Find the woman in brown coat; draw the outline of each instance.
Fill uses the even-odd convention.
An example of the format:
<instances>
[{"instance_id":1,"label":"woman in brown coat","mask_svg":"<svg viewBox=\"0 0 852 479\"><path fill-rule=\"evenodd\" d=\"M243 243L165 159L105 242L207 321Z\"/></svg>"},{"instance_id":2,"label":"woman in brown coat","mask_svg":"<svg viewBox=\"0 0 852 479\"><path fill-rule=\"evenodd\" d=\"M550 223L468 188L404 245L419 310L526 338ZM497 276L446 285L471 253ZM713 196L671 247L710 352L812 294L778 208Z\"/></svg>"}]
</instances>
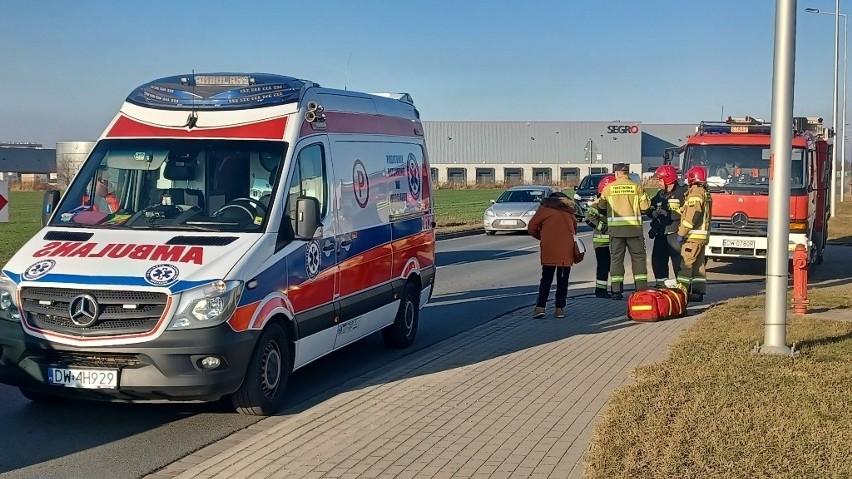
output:
<instances>
[{"instance_id":1,"label":"woman in brown coat","mask_svg":"<svg viewBox=\"0 0 852 479\"><path fill-rule=\"evenodd\" d=\"M557 284L555 299L555 317L564 319L570 269L574 262L574 237L577 230L576 205L568 196L561 192L556 192L543 199L540 206L528 225L528 232L534 237L540 241L542 273L538 296L534 313L534 319L545 317L545 306L549 296L549 292L555 275Z\"/></svg>"}]
</instances>

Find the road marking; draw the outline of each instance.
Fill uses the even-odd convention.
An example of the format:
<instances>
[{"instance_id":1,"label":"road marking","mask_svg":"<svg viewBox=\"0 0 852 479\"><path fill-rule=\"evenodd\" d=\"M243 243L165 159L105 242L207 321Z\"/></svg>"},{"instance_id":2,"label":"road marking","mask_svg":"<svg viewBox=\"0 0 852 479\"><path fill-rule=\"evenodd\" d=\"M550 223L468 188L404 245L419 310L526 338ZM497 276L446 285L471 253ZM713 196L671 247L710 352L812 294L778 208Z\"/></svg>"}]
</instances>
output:
<instances>
[{"instance_id":1,"label":"road marking","mask_svg":"<svg viewBox=\"0 0 852 479\"><path fill-rule=\"evenodd\" d=\"M447 295L436 296L425 305L424 304L423 309L433 307L485 301L489 301L499 299L528 296L538 296L538 290L524 293L510 293L486 296L480 296L462 299L439 301L443 297L447 297L457 293L451 293ZM569 283L569 295L574 290L590 288L595 285L593 281L588 281L579 283ZM550 293L554 293L556 289L555 285L551 287ZM569 303L573 299L569 296Z\"/></svg>"}]
</instances>

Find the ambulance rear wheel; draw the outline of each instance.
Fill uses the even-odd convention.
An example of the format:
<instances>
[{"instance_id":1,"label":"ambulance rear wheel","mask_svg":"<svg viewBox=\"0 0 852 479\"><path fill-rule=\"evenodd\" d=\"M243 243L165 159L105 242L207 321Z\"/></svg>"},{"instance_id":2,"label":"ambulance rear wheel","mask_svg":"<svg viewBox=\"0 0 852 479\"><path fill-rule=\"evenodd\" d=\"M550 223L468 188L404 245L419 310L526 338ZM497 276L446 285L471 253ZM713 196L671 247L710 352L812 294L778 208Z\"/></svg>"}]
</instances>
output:
<instances>
[{"instance_id":1,"label":"ambulance rear wheel","mask_svg":"<svg viewBox=\"0 0 852 479\"><path fill-rule=\"evenodd\" d=\"M389 326L382 329L382 337L386 345L393 348L405 348L412 345L416 336L419 319L419 296L420 292L414 283L410 282L406 284L402 295L400 305L394 323Z\"/></svg>"},{"instance_id":2,"label":"ambulance rear wheel","mask_svg":"<svg viewBox=\"0 0 852 479\"><path fill-rule=\"evenodd\" d=\"M277 412L284 404L285 392L292 368L290 356L290 343L284 330L278 324L272 323L267 326L254 349L247 371L240 389L231 395L232 403L239 413L249 415L271 415Z\"/></svg>"}]
</instances>

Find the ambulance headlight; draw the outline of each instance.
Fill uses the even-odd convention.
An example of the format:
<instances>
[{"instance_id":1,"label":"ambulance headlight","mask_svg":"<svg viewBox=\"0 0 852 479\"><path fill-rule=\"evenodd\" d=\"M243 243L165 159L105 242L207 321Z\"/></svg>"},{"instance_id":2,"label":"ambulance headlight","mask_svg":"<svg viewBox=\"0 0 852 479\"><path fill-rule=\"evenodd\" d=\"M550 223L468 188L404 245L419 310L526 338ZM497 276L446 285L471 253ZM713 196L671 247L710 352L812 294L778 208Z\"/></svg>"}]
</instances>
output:
<instances>
[{"instance_id":1,"label":"ambulance headlight","mask_svg":"<svg viewBox=\"0 0 852 479\"><path fill-rule=\"evenodd\" d=\"M13 281L4 274L0 274L0 319L9 321L20 322L21 320L21 314L17 304L17 286Z\"/></svg>"},{"instance_id":2,"label":"ambulance headlight","mask_svg":"<svg viewBox=\"0 0 852 479\"><path fill-rule=\"evenodd\" d=\"M176 314L168 329L176 330L204 328L218 325L228 320L235 311L243 289L243 283L239 281L217 281L181 293Z\"/></svg>"}]
</instances>

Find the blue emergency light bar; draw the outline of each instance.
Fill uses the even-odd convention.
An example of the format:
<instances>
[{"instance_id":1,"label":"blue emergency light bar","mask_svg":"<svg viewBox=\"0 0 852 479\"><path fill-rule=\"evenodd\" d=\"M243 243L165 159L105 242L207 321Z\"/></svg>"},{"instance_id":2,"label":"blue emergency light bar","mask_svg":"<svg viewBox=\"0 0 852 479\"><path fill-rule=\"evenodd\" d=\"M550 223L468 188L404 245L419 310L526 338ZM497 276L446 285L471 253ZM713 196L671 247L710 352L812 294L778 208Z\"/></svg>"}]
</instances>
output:
<instances>
[{"instance_id":1,"label":"blue emergency light bar","mask_svg":"<svg viewBox=\"0 0 852 479\"><path fill-rule=\"evenodd\" d=\"M140 106L164 109L189 110L231 110L280 105L297 102L304 86L320 86L308 81L280 75L260 73L197 73L161 78L139 86L127 97L126 101Z\"/></svg>"},{"instance_id":2,"label":"blue emergency light bar","mask_svg":"<svg viewBox=\"0 0 852 479\"><path fill-rule=\"evenodd\" d=\"M771 134L771 126L768 124L734 124L719 122L701 122L698 128L698 133L701 134L760 134Z\"/></svg>"}]
</instances>

